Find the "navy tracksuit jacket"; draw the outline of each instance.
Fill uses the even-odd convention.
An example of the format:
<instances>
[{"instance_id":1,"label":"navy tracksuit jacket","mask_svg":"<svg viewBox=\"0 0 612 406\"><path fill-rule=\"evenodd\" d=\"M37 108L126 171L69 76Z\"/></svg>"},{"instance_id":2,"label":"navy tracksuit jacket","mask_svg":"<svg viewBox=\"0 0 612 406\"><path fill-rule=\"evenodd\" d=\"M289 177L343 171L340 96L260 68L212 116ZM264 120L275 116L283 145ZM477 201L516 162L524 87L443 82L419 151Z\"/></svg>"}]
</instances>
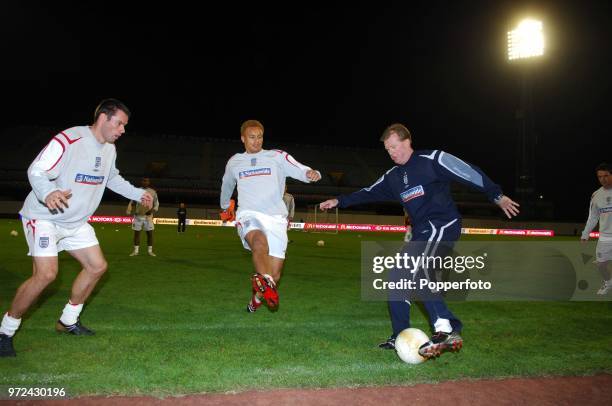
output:
<instances>
[{"instance_id":1,"label":"navy tracksuit jacket","mask_svg":"<svg viewBox=\"0 0 612 406\"><path fill-rule=\"evenodd\" d=\"M412 239L405 249L410 255L443 256L451 251L455 241L459 239L461 232L461 218L450 192L450 181L457 181L485 193L490 201L495 201L503 196L501 188L492 182L479 168L443 151L435 150L414 151L406 164L393 167L372 185L351 194L338 196L339 208L376 201L400 201L412 220ZM463 325L448 309L441 296L435 292L422 292L422 299L429 316L432 327L438 318L449 319L453 330L461 331ZM410 302L406 300L395 300L389 298L389 307L394 337L404 329L410 327ZM418 241L425 243L411 244Z\"/></svg>"}]
</instances>

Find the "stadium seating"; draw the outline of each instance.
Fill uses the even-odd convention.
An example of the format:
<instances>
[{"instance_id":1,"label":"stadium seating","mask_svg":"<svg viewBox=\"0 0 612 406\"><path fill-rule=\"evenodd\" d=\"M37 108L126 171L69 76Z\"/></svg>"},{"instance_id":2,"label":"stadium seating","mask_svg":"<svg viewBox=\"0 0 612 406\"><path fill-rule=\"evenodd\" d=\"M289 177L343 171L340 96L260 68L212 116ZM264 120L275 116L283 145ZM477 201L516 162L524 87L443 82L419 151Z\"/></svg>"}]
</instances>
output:
<instances>
[{"instance_id":1,"label":"stadium seating","mask_svg":"<svg viewBox=\"0 0 612 406\"><path fill-rule=\"evenodd\" d=\"M243 152L244 148L239 139L233 140L165 134L151 134L134 132L120 139L116 144L118 152L117 166L125 178L138 185L141 177L146 176L150 178L162 201L172 204L182 200L195 204L214 205L218 203L221 181L227 161L233 154ZM321 171L322 180L315 184L305 184L291 179L287 182L289 190L296 198L298 206L313 204L340 194L352 192L373 183L390 168L391 163L384 149L283 143L273 144L267 139L264 147L289 151L299 161ZM26 174L27 168L31 161L57 131L51 128L22 126L3 131L1 135L7 144L0 152L0 156L5 164L0 172L0 185L6 198L22 200L30 189ZM462 208L486 215L490 213L491 206L482 195L454 184L453 192ZM367 207L368 211L402 213L397 205L383 204ZM104 199L120 199L114 193L108 192Z\"/></svg>"}]
</instances>

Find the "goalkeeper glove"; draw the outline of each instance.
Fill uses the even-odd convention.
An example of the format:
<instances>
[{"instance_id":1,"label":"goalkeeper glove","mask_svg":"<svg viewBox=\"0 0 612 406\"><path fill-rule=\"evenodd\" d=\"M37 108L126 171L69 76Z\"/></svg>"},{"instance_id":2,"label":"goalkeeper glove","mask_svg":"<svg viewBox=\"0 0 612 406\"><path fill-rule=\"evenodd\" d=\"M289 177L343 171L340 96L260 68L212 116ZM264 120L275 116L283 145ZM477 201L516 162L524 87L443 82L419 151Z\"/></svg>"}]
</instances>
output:
<instances>
[{"instance_id":1,"label":"goalkeeper glove","mask_svg":"<svg viewBox=\"0 0 612 406\"><path fill-rule=\"evenodd\" d=\"M228 221L232 221L235 217L234 213L229 211L227 209L220 212L220 219L225 222Z\"/></svg>"},{"instance_id":2,"label":"goalkeeper glove","mask_svg":"<svg viewBox=\"0 0 612 406\"><path fill-rule=\"evenodd\" d=\"M221 211L220 216L221 220L224 221L231 221L235 220L235 201L234 199L230 199L230 204L228 208L226 209Z\"/></svg>"}]
</instances>

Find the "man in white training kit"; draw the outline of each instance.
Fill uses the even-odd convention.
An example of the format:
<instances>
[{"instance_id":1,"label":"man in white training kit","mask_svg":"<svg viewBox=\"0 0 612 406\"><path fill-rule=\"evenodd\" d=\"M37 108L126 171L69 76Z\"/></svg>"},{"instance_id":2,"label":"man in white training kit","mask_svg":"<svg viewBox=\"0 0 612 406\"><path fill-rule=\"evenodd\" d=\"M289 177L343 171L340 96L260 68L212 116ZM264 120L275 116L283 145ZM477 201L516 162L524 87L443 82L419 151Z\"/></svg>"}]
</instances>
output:
<instances>
[{"instance_id":1,"label":"man in white training kit","mask_svg":"<svg viewBox=\"0 0 612 406\"><path fill-rule=\"evenodd\" d=\"M123 135L131 113L123 103L114 99L106 99L99 104L94 115L94 123L90 126L73 127L57 134L33 161L27 172L32 188L20 212L26 239L33 262L33 275L18 288L14 299L0 326L0 357L15 356L12 339L21 322L21 317L36 300L45 288L56 278L58 270L58 252L65 250L77 260L83 268L74 281L70 298L56 324L56 331L76 335L91 335L95 333L80 323L80 314L84 303L108 267L92 226L88 224L88 219L98 207L106 187L129 199L137 200L147 207L152 206L152 196L142 189L136 188L120 176L115 164L116 154L114 142Z\"/></svg>"},{"instance_id":2,"label":"man in white training kit","mask_svg":"<svg viewBox=\"0 0 612 406\"><path fill-rule=\"evenodd\" d=\"M237 184L239 205L236 217L237 231L245 248L251 250L255 273L251 276L254 293L247 307L248 312L256 312L264 299L270 308L277 308L279 301L276 285L281 276L287 245L287 221L288 211L283 199L286 177L290 177L305 182L316 182L322 178L319 172L299 163L291 155L281 150L262 150L264 129L263 125L258 120L247 120L241 126L241 139L245 147L245 152L233 155L227 163L222 182L220 205L223 210L220 216L222 220L229 215L227 211L233 191Z\"/></svg>"},{"instance_id":3,"label":"man in white training kit","mask_svg":"<svg viewBox=\"0 0 612 406\"><path fill-rule=\"evenodd\" d=\"M596 169L596 174L599 181L602 186L592 194L590 203L589 216L586 224L581 236L581 240L588 241L590 233L599 222L599 238L596 249L596 261L598 269L603 279L603 284L596 294L601 295L606 295L612 288L612 278L608 267L612 260L612 166L606 163L601 163Z\"/></svg>"}]
</instances>

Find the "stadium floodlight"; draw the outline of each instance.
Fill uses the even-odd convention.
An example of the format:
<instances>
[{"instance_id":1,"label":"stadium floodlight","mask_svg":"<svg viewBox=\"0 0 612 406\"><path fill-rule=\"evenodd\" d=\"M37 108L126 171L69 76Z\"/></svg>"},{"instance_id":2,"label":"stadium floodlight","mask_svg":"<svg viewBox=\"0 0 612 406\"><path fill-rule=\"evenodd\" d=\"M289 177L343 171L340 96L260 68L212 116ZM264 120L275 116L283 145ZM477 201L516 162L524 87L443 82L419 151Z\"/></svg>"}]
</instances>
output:
<instances>
[{"instance_id":1,"label":"stadium floodlight","mask_svg":"<svg viewBox=\"0 0 612 406\"><path fill-rule=\"evenodd\" d=\"M511 60L532 58L540 56L544 54L544 36L542 26L542 22L534 19L525 19L519 23L517 27L513 30L508 32L508 59Z\"/></svg>"},{"instance_id":2,"label":"stadium floodlight","mask_svg":"<svg viewBox=\"0 0 612 406\"><path fill-rule=\"evenodd\" d=\"M543 23L535 19L529 18L523 20L511 31L507 33L508 49L508 58L509 62L523 61L517 64L521 74L521 97L520 108L517 112L517 116L519 132L517 156L517 174L516 193L522 205L522 213L527 219L535 215L535 202L537 198L535 184L535 174L536 148L534 130L534 110L532 92L533 75L538 64L528 62L544 55L545 41L543 31Z\"/></svg>"}]
</instances>

